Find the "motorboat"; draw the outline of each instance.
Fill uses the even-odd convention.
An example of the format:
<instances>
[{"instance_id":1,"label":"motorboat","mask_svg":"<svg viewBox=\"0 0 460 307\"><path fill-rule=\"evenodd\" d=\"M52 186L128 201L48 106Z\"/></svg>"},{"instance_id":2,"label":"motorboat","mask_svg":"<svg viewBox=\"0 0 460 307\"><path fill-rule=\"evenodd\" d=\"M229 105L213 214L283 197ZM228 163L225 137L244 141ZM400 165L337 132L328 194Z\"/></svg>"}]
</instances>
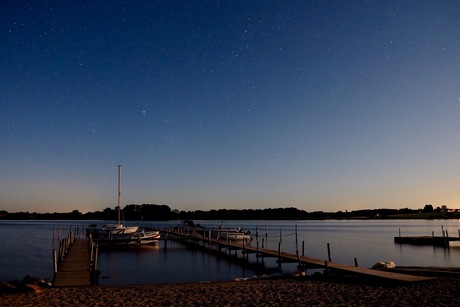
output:
<instances>
[{"instance_id":1,"label":"motorboat","mask_svg":"<svg viewBox=\"0 0 460 307\"><path fill-rule=\"evenodd\" d=\"M136 245L153 244L157 244L161 236L159 231L157 230L146 228L139 228L139 230L132 234L131 237L132 241L131 241L127 244L132 245Z\"/></svg>"},{"instance_id":2,"label":"motorboat","mask_svg":"<svg viewBox=\"0 0 460 307\"><path fill-rule=\"evenodd\" d=\"M253 239L251 235L250 231L244 231L242 228L238 227L235 229L226 229L220 228L218 234L219 234L219 238L220 240L231 241L250 241Z\"/></svg>"}]
</instances>

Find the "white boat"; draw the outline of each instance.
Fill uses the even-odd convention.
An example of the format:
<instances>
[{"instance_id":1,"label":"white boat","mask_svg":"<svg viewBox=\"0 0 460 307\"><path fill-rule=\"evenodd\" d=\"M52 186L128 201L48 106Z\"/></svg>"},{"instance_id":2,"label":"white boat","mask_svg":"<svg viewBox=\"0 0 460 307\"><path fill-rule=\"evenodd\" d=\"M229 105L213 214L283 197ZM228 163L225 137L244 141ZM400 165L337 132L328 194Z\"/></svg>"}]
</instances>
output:
<instances>
[{"instance_id":1,"label":"white boat","mask_svg":"<svg viewBox=\"0 0 460 307\"><path fill-rule=\"evenodd\" d=\"M94 239L100 244L108 246L138 246L148 244L156 244L160 238L160 232L156 230L145 228L139 228L136 232L129 234L109 234L105 236L99 236Z\"/></svg>"},{"instance_id":2,"label":"white boat","mask_svg":"<svg viewBox=\"0 0 460 307\"><path fill-rule=\"evenodd\" d=\"M250 231L244 231L242 228L238 227L235 229L219 229L219 239L227 241L250 241L253 239L251 235Z\"/></svg>"},{"instance_id":3,"label":"white boat","mask_svg":"<svg viewBox=\"0 0 460 307\"><path fill-rule=\"evenodd\" d=\"M118 186L117 209L117 223L109 224L104 225L102 228L98 228L94 225L87 228L87 235L91 234L93 236L97 236L101 237L123 234L127 235L135 233L139 228L139 226L126 226L121 223L121 211L120 207L121 191L121 165L118 165Z\"/></svg>"},{"instance_id":4,"label":"white boat","mask_svg":"<svg viewBox=\"0 0 460 307\"><path fill-rule=\"evenodd\" d=\"M127 244L130 245L137 245L152 244L156 244L160 238L160 232L156 230L145 228L140 228L139 230L131 235L131 241Z\"/></svg>"},{"instance_id":5,"label":"white boat","mask_svg":"<svg viewBox=\"0 0 460 307\"><path fill-rule=\"evenodd\" d=\"M116 224L107 224L104 226L103 226L101 230L107 232L109 232L113 234L131 234L136 232L139 228L138 226L125 226L124 224L118 223Z\"/></svg>"}]
</instances>

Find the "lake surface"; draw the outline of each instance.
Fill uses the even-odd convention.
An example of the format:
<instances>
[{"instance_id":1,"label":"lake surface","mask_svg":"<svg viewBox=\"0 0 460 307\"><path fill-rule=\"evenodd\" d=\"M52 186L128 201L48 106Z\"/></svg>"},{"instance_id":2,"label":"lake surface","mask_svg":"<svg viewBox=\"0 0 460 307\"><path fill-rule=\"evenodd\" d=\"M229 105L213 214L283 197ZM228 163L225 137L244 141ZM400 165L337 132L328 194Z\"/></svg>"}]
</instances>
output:
<instances>
[{"instance_id":1,"label":"lake surface","mask_svg":"<svg viewBox=\"0 0 460 307\"><path fill-rule=\"evenodd\" d=\"M295 253L297 248L301 254L303 241L305 255L326 260L328 257L327 246L329 242L332 261L353 265L356 257L360 267L370 267L378 261L392 261L401 266L431 266L460 267L460 247L446 249L441 247L404 245L394 244L393 239L401 232L401 236L431 236L432 232L441 237L443 228L451 236L459 236L460 220L333 220L311 221L224 221L223 226L233 228L238 226L251 231L254 236L258 232L258 239L254 239L251 244L261 246L263 241L266 248L277 249L280 243L282 251ZM161 241L155 246L144 246L140 249L120 250L100 250L99 259L99 269L101 273L99 281L100 285L124 285L212 281L223 281L254 276L267 273L259 267L243 266L214 255L192 249L179 242L169 241L165 248L165 242ZM52 279L53 272L52 257L52 250L58 240L53 241L54 229L61 230L62 235L66 234L71 227L79 226L84 227L96 223L103 225L107 221L0 221L0 240L1 244L0 263L0 280L21 279L27 275ZM168 222L144 222L144 225L166 228L177 225L178 221ZM265 258L263 264L268 271L276 270L277 266L275 259ZM194 221L208 227L219 227L221 221ZM290 272L296 269L295 264L282 264L282 272ZM251 263L258 262L253 254L248 257ZM134 225L139 223L129 222Z\"/></svg>"}]
</instances>

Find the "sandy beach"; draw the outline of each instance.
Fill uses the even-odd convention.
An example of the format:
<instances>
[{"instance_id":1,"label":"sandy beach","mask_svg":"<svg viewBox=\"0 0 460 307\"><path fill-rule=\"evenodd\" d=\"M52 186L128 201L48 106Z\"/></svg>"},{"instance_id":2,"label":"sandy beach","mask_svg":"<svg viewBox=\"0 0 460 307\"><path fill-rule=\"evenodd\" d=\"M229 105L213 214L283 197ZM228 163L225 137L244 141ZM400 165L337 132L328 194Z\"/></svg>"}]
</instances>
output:
<instances>
[{"instance_id":1,"label":"sandy beach","mask_svg":"<svg viewBox=\"0 0 460 307\"><path fill-rule=\"evenodd\" d=\"M47 288L37 293L0 294L0 306L7 306L460 306L460 279L443 277L433 281L401 285L370 283L364 281L330 280L319 280L300 278L279 279L271 280L254 280L223 282L178 284L111 287L107 286L52 288Z\"/></svg>"}]
</instances>

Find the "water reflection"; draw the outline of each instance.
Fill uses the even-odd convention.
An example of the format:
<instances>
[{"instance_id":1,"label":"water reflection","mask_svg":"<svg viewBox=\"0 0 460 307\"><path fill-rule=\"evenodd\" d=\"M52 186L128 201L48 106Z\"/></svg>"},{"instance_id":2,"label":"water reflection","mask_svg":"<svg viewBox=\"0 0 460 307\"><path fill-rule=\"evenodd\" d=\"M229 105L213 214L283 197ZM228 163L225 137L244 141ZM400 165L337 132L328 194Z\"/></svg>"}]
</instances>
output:
<instances>
[{"instance_id":1,"label":"water reflection","mask_svg":"<svg viewBox=\"0 0 460 307\"><path fill-rule=\"evenodd\" d=\"M398 266L439 266L460 267L460 245L447 249L440 247L402 245L394 243L393 238L400 234L406 236L439 235L443 229L450 234L457 234L460 227L459 221L453 220L366 220L364 221L225 221L225 227L242 227L258 235L251 245L277 250L280 244L282 251L292 253L304 251L305 255L325 260L328 256L327 246L329 242L333 261L353 265L356 257L360 266L369 267L379 261L393 261ZM99 265L101 272L100 283L105 285L126 284L170 283L181 282L227 280L261 274L261 266L273 272L279 268L275 258L258 258L253 254L248 255L244 267L241 262L241 254L238 260L234 256L235 250L223 257L193 249L179 242L170 241L166 244L161 240L157 246L143 246L139 249L119 250L100 250ZM54 227L61 227L64 231L75 225L85 226L95 221L0 221L0 242L2 242L2 252L0 256L0 279L5 280L19 279L28 274L52 279L52 237ZM177 225L177 221L169 222L150 222L151 226L168 227ZM222 221L194 221L206 226L218 227ZM295 270L296 264L282 264L282 270ZM17 234L27 234L18 239ZM294 231L297 224L297 237Z\"/></svg>"}]
</instances>

